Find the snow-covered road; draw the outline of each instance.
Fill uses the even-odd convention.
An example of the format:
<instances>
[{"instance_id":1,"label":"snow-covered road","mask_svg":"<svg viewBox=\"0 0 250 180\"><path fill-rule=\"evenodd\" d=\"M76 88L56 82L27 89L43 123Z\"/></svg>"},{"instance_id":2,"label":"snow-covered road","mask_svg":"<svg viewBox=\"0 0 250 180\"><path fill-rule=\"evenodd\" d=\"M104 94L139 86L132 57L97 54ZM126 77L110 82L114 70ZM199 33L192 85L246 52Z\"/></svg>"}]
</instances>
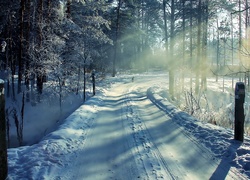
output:
<instances>
[{"instance_id":1,"label":"snow-covered road","mask_svg":"<svg viewBox=\"0 0 250 180\"><path fill-rule=\"evenodd\" d=\"M174 122L174 119L161 110L147 98L147 88L144 82L140 83L137 79L137 83L128 83L113 87L106 95L98 109L97 117L93 120L91 128L77 151L67 157L73 162L67 169L61 176L67 179L138 179L209 179L213 177L215 179L239 179L238 175L228 169L226 165L220 166L217 160L201 145L200 145L191 137L186 134L184 129Z\"/></svg>"},{"instance_id":2,"label":"snow-covered road","mask_svg":"<svg viewBox=\"0 0 250 180\"><path fill-rule=\"evenodd\" d=\"M117 179L121 180L142 179L217 179L247 179L245 175L240 173L236 168L232 168L228 161L224 161L217 158L185 128L181 126L178 120L178 113L171 113L172 106L166 106L167 109L162 109L161 97L157 101L148 89L154 85L155 79L147 77L147 83L141 77L132 82L128 78L127 83L121 83L113 85L111 89L105 92L103 96L94 104L88 103L80 108L67 119L74 121L73 129L69 120L57 131L53 132L37 145L33 146L34 151L30 152L30 156L35 156L40 153L39 148L50 154L49 158L43 154L39 154L45 161L35 166L41 169L31 171L31 174L26 174L24 179L28 177L34 178L38 177L44 179L95 180ZM12 173L15 172L14 166L22 165L20 158L23 154L28 154L28 149L22 151L8 151L12 158L13 166ZM43 165L46 160L51 163ZM32 163L26 164L26 166L31 167ZM15 176L10 177L10 179L15 179ZM63 142L57 143L63 139Z\"/></svg>"},{"instance_id":3,"label":"snow-covered road","mask_svg":"<svg viewBox=\"0 0 250 180\"><path fill-rule=\"evenodd\" d=\"M72 172L69 173L76 175L71 179L124 179L125 177L130 179L139 176L138 170L136 169L135 162L132 151L130 145L128 141L129 136L126 132L124 127L122 115L122 109L124 101L123 90L118 87L117 90L107 93L101 104L98 108L98 112L96 117L93 121L92 126L86 138L84 145L79 148L76 153L70 159L75 163L68 169Z\"/></svg>"}]
</instances>

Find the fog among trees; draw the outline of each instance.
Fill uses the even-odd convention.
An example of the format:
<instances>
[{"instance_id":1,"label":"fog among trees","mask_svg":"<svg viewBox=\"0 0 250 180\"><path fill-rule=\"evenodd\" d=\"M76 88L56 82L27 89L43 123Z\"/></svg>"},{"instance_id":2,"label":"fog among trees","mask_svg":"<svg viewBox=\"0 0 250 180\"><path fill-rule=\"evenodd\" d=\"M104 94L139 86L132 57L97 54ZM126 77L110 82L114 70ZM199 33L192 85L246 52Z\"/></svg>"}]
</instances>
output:
<instances>
[{"instance_id":1,"label":"fog among trees","mask_svg":"<svg viewBox=\"0 0 250 180\"><path fill-rule=\"evenodd\" d=\"M0 34L1 42L6 42L6 47L0 54L1 78L7 80L7 96L15 101L17 95L23 95L26 102L30 102L34 105L49 96L43 96L45 85L49 94L61 97L70 92L78 93L86 87L86 75L94 69L98 74L115 76L120 72L144 72L150 69L160 69L169 73L169 88L169 94L174 98L186 89L199 93L207 88L207 78L213 77L217 82L219 78L232 77L232 89L236 80L244 81L249 89L249 70L250 66L249 45L249 5L247 0L119 0L22 0L18 1L14 0L0 0L1 10L0 15ZM184 82L187 78L190 82L190 87L184 87Z\"/></svg>"}]
</instances>

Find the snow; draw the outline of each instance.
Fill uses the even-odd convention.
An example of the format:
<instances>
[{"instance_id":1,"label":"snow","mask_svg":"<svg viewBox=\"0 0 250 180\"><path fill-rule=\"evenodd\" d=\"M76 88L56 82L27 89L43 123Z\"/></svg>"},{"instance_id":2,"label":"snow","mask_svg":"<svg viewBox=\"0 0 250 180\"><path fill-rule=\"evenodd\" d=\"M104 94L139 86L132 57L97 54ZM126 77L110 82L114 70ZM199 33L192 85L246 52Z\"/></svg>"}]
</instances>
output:
<instances>
[{"instance_id":1,"label":"snow","mask_svg":"<svg viewBox=\"0 0 250 180\"><path fill-rule=\"evenodd\" d=\"M168 77L164 74L144 74L142 75L120 75L115 78L106 79L103 83L97 85L97 93L73 112L54 130L37 143L32 145L8 149L9 180L24 179L128 179L250 179L250 139L246 135L243 143L234 140L233 130L217 126L200 121L180 110L168 101L166 90ZM131 77L135 77L133 83Z\"/></svg>"}]
</instances>

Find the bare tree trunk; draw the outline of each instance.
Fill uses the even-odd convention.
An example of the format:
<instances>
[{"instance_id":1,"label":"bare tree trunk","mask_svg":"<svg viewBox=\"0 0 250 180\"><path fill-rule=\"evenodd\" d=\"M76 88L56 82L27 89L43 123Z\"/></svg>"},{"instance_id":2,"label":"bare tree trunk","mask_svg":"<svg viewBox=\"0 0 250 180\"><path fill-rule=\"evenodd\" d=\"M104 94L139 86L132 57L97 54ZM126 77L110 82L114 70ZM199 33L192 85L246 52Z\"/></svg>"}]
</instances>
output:
<instances>
[{"instance_id":1,"label":"bare tree trunk","mask_svg":"<svg viewBox=\"0 0 250 180\"><path fill-rule=\"evenodd\" d=\"M192 83L193 79L192 74L193 76L193 34L192 36L193 32L193 17L192 13L190 13L190 26L189 30L190 38L189 37L190 41L190 68L191 72L190 75L191 73L190 80L190 91L192 92L193 87ZM190 4L190 9L189 11L191 12L192 11L193 7L193 1L191 1Z\"/></svg>"},{"instance_id":2,"label":"bare tree trunk","mask_svg":"<svg viewBox=\"0 0 250 180\"><path fill-rule=\"evenodd\" d=\"M66 7L66 17L69 19L71 16L71 0L67 0Z\"/></svg>"},{"instance_id":3,"label":"bare tree trunk","mask_svg":"<svg viewBox=\"0 0 250 180\"><path fill-rule=\"evenodd\" d=\"M168 54L168 35L167 22L166 7L166 0L163 0L163 6L164 20L164 31L165 35L164 33L165 42L166 54Z\"/></svg>"},{"instance_id":4,"label":"bare tree trunk","mask_svg":"<svg viewBox=\"0 0 250 180\"><path fill-rule=\"evenodd\" d=\"M92 70L92 74L91 75L92 79L93 91L93 97L95 94L95 72L96 71Z\"/></svg>"},{"instance_id":5,"label":"bare tree trunk","mask_svg":"<svg viewBox=\"0 0 250 180\"><path fill-rule=\"evenodd\" d=\"M141 39L140 48L141 46L141 51L139 52L142 57L143 52L144 54L147 48L147 32L148 34L147 23L145 17L146 17L145 15L146 11L144 5L144 0L141 0L141 19L140 17L141 21L141 27L140 27L144 33L140 35ZM144 71L148 69L148 65L147 61L144 60L144 62L141 62L145 65L142 67ZM141 59L140 57L141 61L143 61L142 58Z\"/></svg>"},{"instance_id":6,"label":"bare tree trunk","mask_svg":"<svg viewBox=\"0 0 250 180\"><path fill-rule=\"evenodd\" d=\"M0 179L6 179L8 174L8 168L7 155L7 151L6 134L6 127L5 110L5 100L3 88L4 88L4 82L0 82Z\"/></svg>"},{"instance_id":7,"label":"bare tree trunk","mask_svg":"<svg viewBox=\"0 0 250 180\"><path fill-rule=\"evenodd\" d=\"M171 0L171 19L170 36L170 55L169 72L169 93L171 98L174 99L174 73L175 65L174 61L175 63L174 56L174 35L175 19L175 1L173 0Z\"/></svg>"},{"instance_id":8,"label":"bare tree trunk","mask_svg":"<svg viewBox=\"0 0 250 180\"><path fill-rule=\"evenodd\" d=\"M23 41L24 43L24 20L25 4L25 0L21 0L20 5L20 22L19 27L20 25L19 43L19 47L18 62L18 86L17 93L21 93L22 89L21 91L21 84L23 73L23 51L24 47L22 46L24 46Z\"/></svg>"},{"instance_id":9,"label":"bare tree trunk","mask_svg":"<svg viewBox=\"0 0 250 180\"><path fill-rule=\"evenodd\" d=\"M218 78L219 66L220 52L219 54L220 48L219 44L220 42L219 26L219 21L217 17L217 41L216 56L216 72L217 70L216 77L216 82L218 82Z\"/></svg>"},{"instance_id":10,"label":"bare tree trunk","mask_svg":"<svg viewBox=\"0 0 250 180\"><path fill-rule=\"evenodd\" d=\"M118 36L119 28L120 16L121 0L119 0L117 8L117 12L116 27L115 33L114 46L114 53L113 66L113 70L112 77L115 77L116 73L116 65L117 57L118 41Z\"/></svg>"},{"instance_id":11,"label":"bare tree trunk","mask_svg":"<svg viewBox=\"0 0 250 180\"><path fill-rule=\"evenodd\" d=\"M238 1L239 9L239 57L240 65L241 65L243 64L242 63L241 53L242 51L241 52L242 48L242 19L241 4L241 0ZM241 81L242 76L240 73L240 77L239 81ZM240 71L241 69L241 67L242 66L240 66Z\"/></svg>"},{"instance_id":12,"label":"bare tree trunk","mask_svg":"<svg viewBox=\"0 0 250 180\"><path fill-rule=\"evenodd\" d=\"M47 15L48 15L47 19L50 20L51 16L52 5L51 2L52 4L51 0L47 0Z\"/></svg>"},{"instance_id":13,"label":"bare tree trunk","mask_svg":"<svg viewBox=\"0 0 250 180\"><path fill-rule=\"evenodd\" d=\"M84 60L84 74L83 72L84 80L84 87L83 96L83 100L85 103L86 99L86 57Z\"/></svg>"},{"instance_id":14,"label":"bare tree trunk","mask_svg":"<svg viewBox=\"0 0 250 180\"><path fill-rule=\"evenodd\" d=\"M38 34L38 40L39 46L41 49L42 45L42 26L41 28L43 21L43 0L39 0L38 5L38 18L37 22ZM37 86L38 100L39 103L40 99L40 95L42 94L43 88L43 81L44 73L43 68L41 64L43 62L39 62L39 64L36 70L37 72Z\"/></svg>"},{"instance_id":15,"label":"bare tree trunk","mask_svg":"<svg viewBox=\"0 0 250 180\"><path fill-rule=\"evenodd\" d=\"M79 93L80 85L81 69L81 67L79 64L78 71L78 77L77 81L76 94L78 94Z\"/></svg>"},{"instance_id":16,"label":"bare tree trunk","mask_svg":"<svg viewBox=\"0 0 250 180\"><path fill-rule=\"evenodd\" d=\"M30 0L26 0L26 6L25 19L26 17L25 29L26 33L25 34L25 58L25 66L26 64L25 71L25 78L26 94L26 101L29 102L30 100L30 87L29 89L30 81L30 60L29 56L27 52L29 48L30 42L30 22L31 4Z\"/></svg>"},{"instance_id":17,"label":"bare tree trunk","mask_svg":"<svg viewBox=\"0 0 250 180\"><path fill-rule=\"evenodd\" d=\"M197 40L197 54L196 67L195 65L196 71L195 69L196 73L196 78L195 89L195 93L198 94L199 92L200 86L199 88L200 83L199 85L200 75L200 70L201 66L200 68L201 56L201 21L202 13L201 0L199 0L198 5L198 23Z\"/></svg>"},{"instance_id":18,"label":"bare tree trunk","mask_svg":"<svg viewBox=\"0 0 250 180\"><path fill-rule=\"evenodd\" d=\"M233 16L231 13L231 44L232 48L231 52L232 64L232 68L234 65L234 39L233 24ZM234 78L232 75L232 89L234 89Z\"/></svg>"},{"instance_id":19,"label":"bare tree trunk","mask_svg":"<svg viewBox=\"0 0 250 180\"><path fill-rule=\"evenodd\" d=\"M208 0L206 0L204 3L204 10L203 17L204 21L203 26L203 35L202 48L202 52L204 59L202 61L202 66L201 83L201 88L204 90L208 89L207 88L207 76L206 78L207 74L206 75L207 71L207 36L208 30L207 32L208 26L208 2L209 4Z\"/></svg>"},{"instance_id":20,"label":"bare tree trunk","mask_svg":"<svg viewBox=\"0 0 250 180\"><path fill-rule=\"evenodd\" d=\"M183 13L182 14L182 25L183 29L182 44L183 44L182 47L182 52L183 50L182 57L182 64L184 67L185 61L185 55L186 55L185 51L186 45L185 41L186 35L186 20L185 16L186 14L185 1L183 1L182 8ZM181 92L185 91L184 90L184 77L185 75L184 68L181 73Z\"/></svg>"},{"instance_id":21,"label":"bare tree trunk","mask_svg":"<svg viewBox=\"0 0 250 180\"><path fill-rule=\"evenodd\" d=\"M12 97L11 95L13 101L15 101L16 100L15 89L14 77L16 69L16 62L15 60L13 52L12 54L13 48L13 32L12 34L13 25L12 16L13 15L9 14L8 19L8 30L7 28L8 36L9 38L7 43L8 45L8 52L9 56L8 57L10 63L11 73L11 93Z\"/></svg>"},{"instance_id":22,"label":"bare tree trunk","mask_svg":"<svg viewBox=\"0 0 250 180\"><path fill-rule=\"evenodd\" d=\"M164 15L163 13L164 17L164 32L165 44L166 58L168 54L168 47L169 49L168 45L169 47L168 40L168 33L167 22L166 7L166 0L163 0L163 11Z\"/></svg>"},{"instance_id":23,"label":"bare tree trunk","mask_svg":"<svg viewBox=\"0 0 250 180\"><path fill-rule=\"evenodd\" d=\"M250 26L249 22L250 18L249 20L249 7L248 0L245 0L245 11L246 9L245 14L245 28L247 43L247 47L249 47L249 24ZM247 85L247 88L246 88L248 92L250 89L250 76L249 72L246 72L246 74L247 80L245 84Z\"/></svg>"}]
</instances>

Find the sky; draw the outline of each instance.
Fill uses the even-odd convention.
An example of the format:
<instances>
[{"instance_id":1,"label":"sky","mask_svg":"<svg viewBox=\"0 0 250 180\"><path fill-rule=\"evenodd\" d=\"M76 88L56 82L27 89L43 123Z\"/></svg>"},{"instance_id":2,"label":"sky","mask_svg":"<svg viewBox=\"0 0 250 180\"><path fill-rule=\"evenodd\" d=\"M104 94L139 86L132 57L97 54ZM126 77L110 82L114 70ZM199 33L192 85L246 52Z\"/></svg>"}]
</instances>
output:
<instances>
[{"instance_id":1,"label":"sky","mask_svg":"<svg viewBox=\"0 0 250 180\"><path fill-rule=\"evenodd\" d=\"M246 135L243 143L234 140L233 129L225 128L200 121L177 108L168 100L167 87L168 74L151 72L151 73L127 75L121 74L116 77L107 77L103 82L97 82L97 89L96 94L70 113L68 117L53 125L53 129L35 143L21 147L8 149L8 154L9 180L24 179L52 179L57 180L74 179L250 179L250 139ZM43 123L39 123L44 129L48 129L46 121L50 121L47 113L53 113L45 108L41 116L45 116ZM25 137L31 136L27 139L32 139L34 132L25 130ZM212 86L213 92L222 93L221 87ZM36 124L36 117L33 121L25 122L29 128Z\"/></svg>"}]
</instances>

